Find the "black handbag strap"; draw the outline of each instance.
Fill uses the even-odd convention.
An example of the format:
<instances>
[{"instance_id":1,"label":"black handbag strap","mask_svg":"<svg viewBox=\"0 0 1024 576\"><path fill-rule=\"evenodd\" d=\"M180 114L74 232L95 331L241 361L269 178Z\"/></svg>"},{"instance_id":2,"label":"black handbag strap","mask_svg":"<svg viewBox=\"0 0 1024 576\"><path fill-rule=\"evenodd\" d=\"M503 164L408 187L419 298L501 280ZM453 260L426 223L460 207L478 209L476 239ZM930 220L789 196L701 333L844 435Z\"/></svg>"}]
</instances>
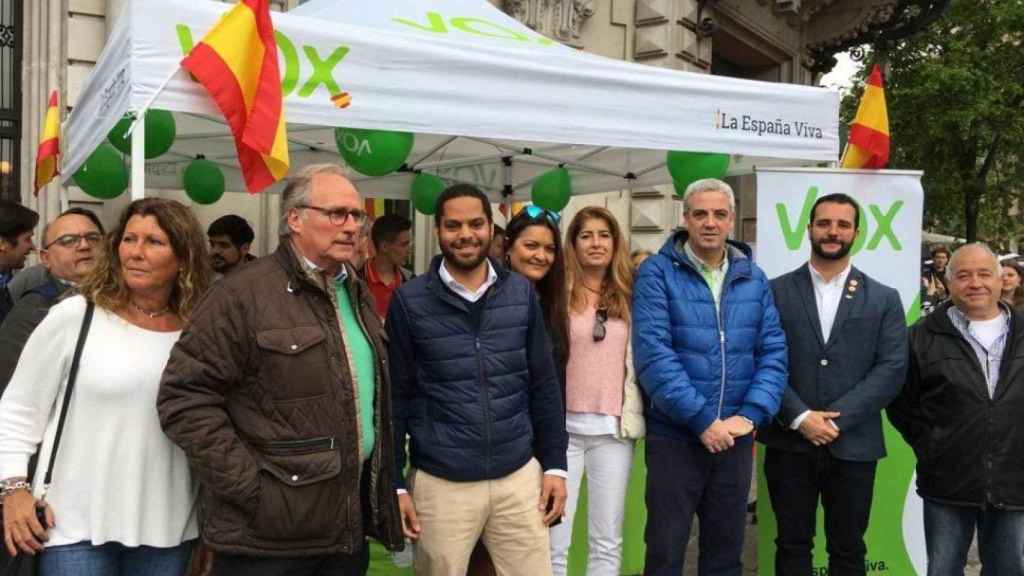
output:
<instances>
[{"instance_id":1,"label":"black handbag strap","mask_svg":"<svg viewBox=\"0 0 1024 576\"><path fill-rule=\"evenodd\" d=\"M74 353L63 398L56 431L44 479L44 496L48 489L52 479L54 465L67 415L83 349L88 335L95 307L93 302L87 300L87 307L83 318Z\"/></svg>"}]
</instances>

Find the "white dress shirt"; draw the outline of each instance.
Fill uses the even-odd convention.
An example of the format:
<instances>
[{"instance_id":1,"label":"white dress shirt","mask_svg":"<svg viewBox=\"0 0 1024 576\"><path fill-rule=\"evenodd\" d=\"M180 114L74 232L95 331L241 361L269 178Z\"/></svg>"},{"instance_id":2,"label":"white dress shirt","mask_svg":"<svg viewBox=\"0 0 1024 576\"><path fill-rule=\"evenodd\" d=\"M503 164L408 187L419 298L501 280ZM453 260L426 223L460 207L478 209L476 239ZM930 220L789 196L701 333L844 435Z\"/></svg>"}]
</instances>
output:
<instances>
[{"instance_id":1,"label":"white dress shirt","mask_svg":"<svg viewBox=\"0 0 1024 576\"><path fill-rule=\"evenodd\" d=\"M823 341L827 342L830 336L838 309L844 293L851 266L847 265L845 269L829 280L825 279L812 264L808 263L812 284L814 290L819 321L821 328ZM811 410L804 412L794 419L790 426L794 430L798 429ZM830 421L834 427L838 428L834 422Z\"/></svg>"},{"instance_id":2,"label":"white dress shirt","mask_svg":"<svg viewBox=\"0 0 1024 576\"><path fill-rule=\"evenodd\" d=\"M471 290L456 280L454 278L448 270L446 261L442 260L439 272L441 278L445 285L457 295L471 303L479 301L485 294L489 288L497 282L497 275L489 259L486 260L488 270L486 280L475 290Z\"/></svg>"},{"instance_id":3,"label":"white dress shirt","mask_svg":"<svg viewBox=\"0 0 1024 576\"><path fill-rule=\"evenodd\" d=\"M813 265L808 265L815 294L819 321L821 326L823 342L827 342L830 336L839 305L844 293L846 282L851 269L849 265L842 271L831 279L827 280L817 271Z\"/></svg>"}]
</instances>

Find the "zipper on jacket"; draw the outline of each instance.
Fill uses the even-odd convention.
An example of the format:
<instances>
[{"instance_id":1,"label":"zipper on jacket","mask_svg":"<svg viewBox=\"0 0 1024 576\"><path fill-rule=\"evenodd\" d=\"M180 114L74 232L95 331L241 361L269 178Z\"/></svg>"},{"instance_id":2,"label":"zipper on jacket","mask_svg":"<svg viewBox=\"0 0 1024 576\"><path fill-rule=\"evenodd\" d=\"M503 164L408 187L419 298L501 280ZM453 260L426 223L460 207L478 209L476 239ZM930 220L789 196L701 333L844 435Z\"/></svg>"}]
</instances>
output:
<instances>
[{"instance_id":1,"label":"zipper on jacket","mask_svg":"<svg viewBox=\"0 0 1024 576\"><path fill-rule=\"evenodd\" d=\"M340 340L334 344L340 355L345 357L344 362L348 365L350 381L352 385L356 447L356 464L353 468L353 479L356 490L361 490L362 459L362 438L361 421L359 413L359 398L356 368L347 347L348 343L345 338L345 331L340 313L340 304L336 303L324 289L322 295L326 300L331 312L329 316L337 327ZM344 519L355 523L359 533L365 533L365 528L362 524L361 514L356 514L354 520L350 511L351 499L346 497ZM351 539L351 530L344 530L347 537L342 540L342 551L349 555L355 548L355 542ZM349 293L350 304L354 307L353 312L360 324L360 328L365 332L359 310L359 302ZM347 291L348 287L343 285L343 289ZM339 362L343 360L339 355Z\"/></svg>"},{"instance_id":2,"label":"zipper on jacket","mask_svg":"<svg viewBox=\"0 0 1024 576\"><path fill-rule=\"evenodd\" d=\"M257 447L268 452L286 452L309 451L309 452L334 450L336 445L336 440L334 436L326 436L313 438L296 440L281 440L258 442L252 443Z\"/></svg>"},{"instance_id":3,"label":"zipper on jacket","mask_svg":"<svg viewBox=\"0 0 1024 576\"><path fill-rule=\"evenodd\" d=\"M728 278L723 278L723 281L716 312L716 318L719 337L719 343L721 363L720 392L720 396L718 405L717 418L721 420L724 402L724 398L726 383L726 357L725 338L724 321L722 311L723 310ZM715 294L712 294L713 299Z\"/></svg>"},{"instance_id":4,"label":"zipper on jacket","mask_svg":"<svg viewBox=\"0 0 1024 576\"><path fill-rule=\"evenodd\" d=\"M492 416L490 406L491 399L489 387L486 380L482 355L480 334L484 316L493 289L493 285L485 294L483 305L476 319L474 339L475 351L478 367L478 381L481 389L482 403L484 414L485 448L485 474L489 478L492 455Z\"/></svg>"}]
</instances>

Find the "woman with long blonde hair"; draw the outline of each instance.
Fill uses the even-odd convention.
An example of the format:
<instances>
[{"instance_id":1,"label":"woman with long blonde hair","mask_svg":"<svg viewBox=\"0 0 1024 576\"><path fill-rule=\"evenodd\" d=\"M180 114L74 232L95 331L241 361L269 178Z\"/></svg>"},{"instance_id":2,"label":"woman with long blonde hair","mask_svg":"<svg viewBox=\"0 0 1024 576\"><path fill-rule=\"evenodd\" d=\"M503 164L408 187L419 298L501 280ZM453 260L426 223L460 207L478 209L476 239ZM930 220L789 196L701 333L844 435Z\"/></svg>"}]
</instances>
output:
<instances>
[{"instance_id":1,"label":"woman with long blonde hair","mask_svg":"<svg viewBox=\"0 0 1024 576\"><path fill-rule=\"evenodd\" d=\"M105 253L79 287L79 293L55 305L29 338L0 405L0 471L5 543L9 555L42 553L38 565L40 575L88 574L98 576L180 576L186 569L197 534L195 501L196 490L185 455L161 430L156 407L158 385L171 349L212 277L204 234L191 210L177 201L149 198L130 203L108 239ZM60 425L64 425L53 465L51 486L43 486L43 475ZM39 447L39 468L29 477L29 460ZM79 359L77 375L71 385L70 367ZM75 352L80 339L85 346Z\"/></svg>"},{"instance_id":2,"label":"woman with long blonde hair","mask_svg":"<svg viewBox=\"0 0 1024 576\"><path fill-rule=\"evenodd\" d=\"M578 212L567 229L565 243L566 281L569 313L569 355L566 370L566 424L569 435L568 462L568 498L565 521L551 529L553 573L560 576L566 573L568 552L581 479L585 470L588 478L589 553L586 573L592 576L617 576L621 565L622 531L626 493L636 439L644 435L642 404L632 369L630 337L633 268L625 239L613 214L604 208L587 206Z\"/></svg>"}]
</instances>

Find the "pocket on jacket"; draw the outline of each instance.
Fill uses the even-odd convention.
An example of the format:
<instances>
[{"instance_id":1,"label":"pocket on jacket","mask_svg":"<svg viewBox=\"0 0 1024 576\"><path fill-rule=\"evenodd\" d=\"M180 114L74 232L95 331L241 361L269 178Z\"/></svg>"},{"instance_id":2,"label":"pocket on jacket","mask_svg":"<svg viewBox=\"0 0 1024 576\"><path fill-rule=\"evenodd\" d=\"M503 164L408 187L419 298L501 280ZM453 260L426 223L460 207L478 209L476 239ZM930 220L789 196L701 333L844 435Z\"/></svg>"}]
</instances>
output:
<instances>
[{"instance_id":1,"label":"pocket on jacket","mask_svg":"<svg viewBox=\"0 0 1024 576\"><path fill-rule=\"evenodd\" d=\"M258 458L260 467L260 493L258 506L250 525L251 533L258 539L282 541L320 540L333 537L344 523L342 483L338 477L342 469L341 451L333 449L312 452L300 441L267 444ZM293 452L287 448L289 444L295 444Z\"/></svg>"},{"instance_id":2,"label":"pocket on jacket","mask_svg":"<svg viewBox=\"0 0 1024 576\"><path fill-rule=\"evenodd\" d=\"M326 394L325 375L331 373L322 346L325 336L320 326L306 326L286 329L276 329L261 331L256 334L257 345L261 351L259 380L267 385L268 391L276 401L294 401L318 397Z\"/></svg>"}]
</instances>

